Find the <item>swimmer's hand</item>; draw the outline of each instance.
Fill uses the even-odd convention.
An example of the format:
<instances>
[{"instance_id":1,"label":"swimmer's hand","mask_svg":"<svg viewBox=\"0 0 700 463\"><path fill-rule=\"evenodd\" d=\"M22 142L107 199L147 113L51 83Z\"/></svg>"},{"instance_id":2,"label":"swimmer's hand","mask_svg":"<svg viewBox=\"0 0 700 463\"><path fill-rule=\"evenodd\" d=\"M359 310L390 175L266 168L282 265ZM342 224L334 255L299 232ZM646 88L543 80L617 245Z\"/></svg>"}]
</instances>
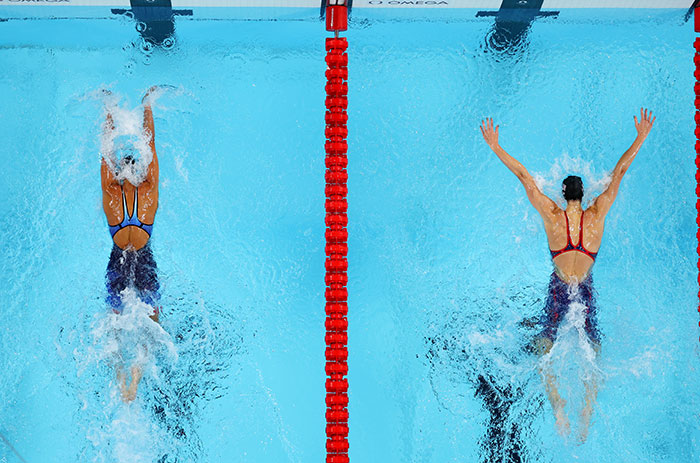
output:
<instances>
[{"instance_id":1,"label":"swimmer's hand","mask_svg":"<svg viewBox=\"0 0 700 463\"><path fill-rule=\"evenodd\" d=\"M142 104L147 102L147 100L149 100L148 103L150 103L149 97L156 91L160 88L156 85L149 88L144 95L142 99Z\"/></svg>"},{"instance_id":2,"label":"swimmer's hand","mask_svg":"<svg viewBox=\"0 0 700 463\"><path fill-rule=\"evenodd\" d=\"M145 94L142 99L142 104L148 102L146 101L154 95L157 91L172 90L176 89L176 87L171 85L165 84L155 85L150 87ZM156 98L161 95L155 95ZM148 101L149 104L152 101Z\"/></svg>"},{"instance_id":3,"label":"swimmer's hand","mask_svg":"<svg viewBox=\"0 0 700 463\"><path fill-rule=\"evenodd\" d=\"M111 109L114 105L114 100L112 91L108 89L104 88L99 90L102 94L103 100L102 100L107 117L109 120L108 122L113 126L111 113Z\"/></svg>"},{"instance_id":4,"label":"swimmer's hand","mask_svg":"<svg viewBox=\"0 0 700 463\"><path fill-rule=\"evenodd\" d=\"M486 120L482 120L482 123L480 127L481 133L489 147L494 151L499 145L498 141L499 127L498 125L494 127L492 118L487 118Z\"/></svg>"},{"instance_id":5,"label":"swimmer's hand","mask_svg":"<svg viewBox=\"0 0 700 463\"><path fill-rule=\"evenodd\" d=\"M635 127L638 133L638 138L645 139L648 135L652 128L656 118L654 116L652 119L652 112L644 108L641 108L640 113L640 119L638 122L637 116L634 117Z\"/></svg>"}]
</instances>

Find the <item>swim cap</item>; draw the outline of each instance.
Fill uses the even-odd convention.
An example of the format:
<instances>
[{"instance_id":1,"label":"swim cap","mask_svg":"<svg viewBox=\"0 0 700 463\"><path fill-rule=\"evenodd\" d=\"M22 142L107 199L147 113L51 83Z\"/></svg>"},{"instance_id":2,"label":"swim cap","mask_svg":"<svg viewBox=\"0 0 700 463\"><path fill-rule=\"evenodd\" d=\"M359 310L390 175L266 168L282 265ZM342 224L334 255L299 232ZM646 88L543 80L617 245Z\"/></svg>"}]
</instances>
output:
<instances>
[{"instance_id":1,"label":"swim cap","mask_svg":"<svg viewBox=\"0 0 700 463\"><path fill-rule=\"evenodd\" d=\"M563 180L562 185L562 191L564 198L568 201L581 201L583 196L583 183L581 178L577 176L569 176Z\"/></svg>"},{"instance_id":2,"label":"swim cap","mask_svg":"<svg viewBox=\"0 0 700 463\"><path fill-rule=\"evenodd\" d=\"M136 161L136 160L132 154L127 154L121 158L119 162L119 170L123 169L128 166L134 166Z\"/></svg>"}]
</instances>

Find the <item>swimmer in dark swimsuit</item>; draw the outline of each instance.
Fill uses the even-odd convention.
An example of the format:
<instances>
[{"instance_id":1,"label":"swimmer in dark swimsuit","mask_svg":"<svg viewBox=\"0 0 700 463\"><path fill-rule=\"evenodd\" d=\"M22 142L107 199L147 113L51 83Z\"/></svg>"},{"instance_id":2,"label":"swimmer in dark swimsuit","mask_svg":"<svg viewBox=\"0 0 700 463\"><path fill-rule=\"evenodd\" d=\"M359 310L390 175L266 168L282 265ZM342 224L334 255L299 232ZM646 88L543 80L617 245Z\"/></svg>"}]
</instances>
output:
<instances>
[{"instance_id":1,"label":"swimmer in dark swimsuit","mask_svg":"<svg viewBox=\"0 0 700 463\"><path fill-rule=\"evenodd\" d=\"M152 152L152 161L148 167L142 181L136 185L123 178L124 169L132 169L135 165L135 159L130 155L126 155L120 160L117 175L110 169L103 156L101 166L101 172L103 196L103 206L113 241L113 245L106 274L107 301L114 313L121 313L123 309L121 294L124 289L128 287L135 289L140 299L154 308L154 312L151 317L155 322L159 322L159 284L157 276L157 267L150 248L149 242L158 205L158 187L159 173L158 160L155 148L153 115L149 96L156 87L152 87L143 98L144 108L143 129L148 139L148 144ZM120 385L122 397L125 402L134 400L142 374L141 368L137 363L130 368L131 378L130 384L126 385L126 375L122 366L117 366L117 378ZM114 131L113 116L108 112L106 118L105 131ZM113 153L102 153L109 156Z\"/></svg>"},{"instance_id":2,"label":"swimmer in dark swimsuit","mask_svg":"<svg viewBox=\"0 0 700 463\"><path fill-rule=\"evenodd\" d=\"M585 330L597 355L600 349L600 341L596 318L596 308L591 270L601 244L606 216L616 198L623 177L648 135L655 121L651 113L642 108L639 120L634 116L635 127L638 135L632 145L622 156L612 172L610 184L584 211L581 206L584 185L579 177L571 176L564 179L562 189L567 205L565 210L560 209L555 202L541 192L530 174L523 165L503 150L498 141L498 126L494 127L492 118L482 122L481 131L484 139L497 156L518 178L525 188L529 200L542 217L549 244L554 270L551 277L545 311L542 321L543 329L536 346L539 355L546 355L553 346L557 329L573 302L579 302L585 306ZM558 429L562 435L568 435L570 431L569 421L564 409L566 402L558 393L556 381L551 372L542 371L545 382L546 391L554 412ZM597 383L592 379L585 382L586 395L583 409L580 414L579 441L584 442L587 437L589 424L597 394Z\"/></svg>"}]
</instances>

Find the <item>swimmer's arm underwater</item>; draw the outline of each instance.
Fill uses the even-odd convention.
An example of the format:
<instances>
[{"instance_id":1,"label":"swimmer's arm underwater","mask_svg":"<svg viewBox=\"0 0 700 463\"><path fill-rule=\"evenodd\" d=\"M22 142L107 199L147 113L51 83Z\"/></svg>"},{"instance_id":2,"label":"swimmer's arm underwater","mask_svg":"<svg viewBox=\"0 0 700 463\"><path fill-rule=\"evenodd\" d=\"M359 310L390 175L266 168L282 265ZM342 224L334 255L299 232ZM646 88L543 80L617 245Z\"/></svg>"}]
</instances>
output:
<instances>
[{"instance_id":1,"label":"swimmer's arm underwater","mask_svg":"<svg viewBox=\"0 0 700 463\"><path fill-rule=\"evenodd\" d=\"M531 203L544 219L552 217L557 207L556 203L540 191L534 179L524 166L518 161L506 152L498 143L498 132L499 126L494 127L492 118L488 118L486 121L482 121L481 132L486 142L498 157L516 176L524 186L528 197Z\"/></svg>"},{"instance_id":2,"label":"swimmer's arm underwater","mask_svg":"<svg viewBox=\"0 0 700 463\"><path fill-rule=\"evenodd\" d=\"M148 138L149 146L152 152L153 157L148 169L145 181L153 185L157 185L159 176L159 168L158 159L155 146L155 133L152 106L151 94L159 88L157 86L153 86L147 91L142 100L144 106L143 127L144 132Z\"/></svg>"},{"instance_id":3,"label":"swimmer's arm underwater","mask_svg":"<svg viewBox=\"0 0 700 463\"><path fill-rule=\"evenodd\" d=\"M652 112L642 108L640 112L640 120L638 121L636 116L634 117L635 127L638 133L636 138L630 147L621 157L613 170L611 177L611 181L606 190L597 197L590 208L600 217L604 217L611 207L615 200L618 193L621 181L648 135L655 121L655 117L652 118Z\"/></svg>"},{"instance_id":4,"label":"swimmer's arm underwater","mask_svg":"<svg viewBox=\"0 0 700 463\"><path fill-rule=\"evenodd\" d=\"M103 191L112 186L119 185L119 182L114 175L112 171L108 166L105 160L105 156L111 156L113 153L102 153L101 160L101 175L102 185ZM110 133L115 129L114 124L112 116L108 110L103 128L104 134Z\"/></svg>"}]
</instances>

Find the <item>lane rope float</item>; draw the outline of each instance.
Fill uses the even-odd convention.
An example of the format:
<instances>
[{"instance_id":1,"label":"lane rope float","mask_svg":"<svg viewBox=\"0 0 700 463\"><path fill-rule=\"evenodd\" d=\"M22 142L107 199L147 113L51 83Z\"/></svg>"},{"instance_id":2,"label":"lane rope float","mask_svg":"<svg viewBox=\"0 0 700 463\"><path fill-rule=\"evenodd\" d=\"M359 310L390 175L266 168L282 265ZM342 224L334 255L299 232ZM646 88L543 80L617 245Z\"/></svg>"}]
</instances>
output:
<instances>
[{"instance_id":1,"label":"lane rope float","mask_svg":"<svg viewBox=\"0 0 700 463\"><path fill-rule=\"evenodd\" d=\"M696 51L694 58L695 70L694 74L696 82L694 86L695 96L695 120L696 124L695 135L697 140L695 145L696 155L695 163L696 165L696 172L695 176L696 180L696 206L697 212L696 223L698 227L696 234L698 246L697 248L698 256L698 278L699 288L698 295L700 299L700 37L696 37L694 43L694 47ZM700 7L695 6L698 2L694 3L694 29L697 35L700 32ZM700 305L697 310L700 312Z\"/></svg>"},{"instance_id":2,"label":"lane rope float","mask_svg":"<svg viewBox=\"0 0 700 463\"><path fill-rule=\"evenodd\" d=\"M347 30L347 7L344 0L326 0L326 30L335 34L325 40L326 58L325 142L325 190L326 258L325 289L326 366L326 463L349 463L348 388L347 311L348 253L347 210L347 112L348 72L347 39L339 37L339 32Z\"/></svg>"}]
</instances>

